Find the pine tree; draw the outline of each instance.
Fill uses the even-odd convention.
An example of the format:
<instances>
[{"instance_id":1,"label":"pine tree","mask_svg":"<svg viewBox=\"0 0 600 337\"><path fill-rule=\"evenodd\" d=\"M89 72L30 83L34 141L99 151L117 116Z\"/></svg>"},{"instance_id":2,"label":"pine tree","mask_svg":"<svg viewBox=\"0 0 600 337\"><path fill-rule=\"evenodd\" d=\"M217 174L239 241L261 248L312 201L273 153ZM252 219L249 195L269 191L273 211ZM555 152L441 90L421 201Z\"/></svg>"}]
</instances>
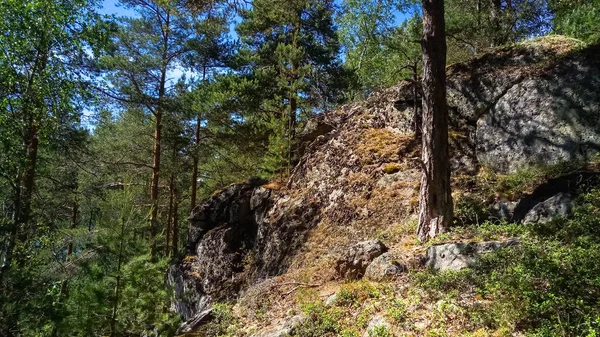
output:
<instances>
[{"instance_id":1,"label":"pine tree","mask_svg":"<svg viewBox=\"0 0 600 337\"><path fill-rule=\"evenodd\" d=\"M150 246L153 258L158 256L159 215L160 179L163 148L163 131L168 115L173 112L168 110L172 103L176 79L172 78L174 72L189 68L198 50L198 45L203 43L204 33L199 17L189 15L182 1L163 1L123 0L124 5L137 13L137 17L124 17L119 19L120 29L113 42L116 48L114 55L103 60L103 65L108 72L107 79L109 84L103 90L105 95L114 99L125 108L134 107L152 117L153 133L152 140L153 144L151 169L149 233L151 240Z\"/></svg>"},{"instance_id":2,"label":"pine tree","mask_svg":"<svg viewBox=\"0 0 600 337\"><path fill-rule=\"evenodd\" d=\"M338 57L339 45L333 19L334 6L332 0L310 0L278 1L257 0L252 3L252 8L241 12L243 20L237 30L243 44L237 69L241 76L251 80L255 88L251 93L254 104L247 105L260 117L254 119L262 121L271 134L266 162L266 170L272 173L288 169L293 157L295 134L300 122L310 116L316 111L322 111L342 100L343 77L341 65Z\"/></svg>"},{"instance_id":3,"label":"pine tree","mask_svg":"<svg viewBox=\"0 0 600 337\"><path fill-rule=\"evenodd\" d=\"M422 241L426 241L447 230L452 221L453 207L450 183L450 172L448 142L448 113L446 103L446 49L444 11L444 0L423 0L423 89L423 133L422 148L423 174L420 192L420 210L417 237Z\"/></svg>"}]
</instances>

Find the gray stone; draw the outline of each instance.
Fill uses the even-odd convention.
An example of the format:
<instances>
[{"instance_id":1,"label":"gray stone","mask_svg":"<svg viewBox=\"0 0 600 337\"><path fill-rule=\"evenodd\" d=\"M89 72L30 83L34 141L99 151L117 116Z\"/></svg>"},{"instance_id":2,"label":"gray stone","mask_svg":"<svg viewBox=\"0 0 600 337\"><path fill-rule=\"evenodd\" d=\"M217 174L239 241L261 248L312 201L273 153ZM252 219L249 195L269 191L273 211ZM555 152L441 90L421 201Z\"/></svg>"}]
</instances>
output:
<instances>
[{"instance_id":1,"label":"gray stone","mask_svg":"<svg viewBox=\"0 0 600 337\"><path fill-rule=\"evenodd\" d=\"M384 316L376 316L372 318L368 324L367 328L363 335L363 337L370 337L370 334L373 334L374 329L378 327L385 327L386 329L390 329L390 324L389 324Z\"/></svg>"},{"instance_id":2,"label":"gray stone","mask_svg":"<svg viewBox=\"0 0 600 337\"><path fill-rule=\"evenodd\" d=\"M360 279L364 274L368 266L374 259L387 251L387 247L379 240L362 241L344 250L340 255L336 262L335 268L337 275L344 279L353 280Z\"/></svg>"},{"instance_id":3,"label":"gray stone","mask_svg":"<svg viewBox=\"0 0 600 337\"><path fill-rule=\"evenodd\" d=\"M364 278L373 281L379 282L383 281L390 280L407 271L408 271L408 267L405 265L398 262L395 258L393 254L388 252L383 254L376 258L370 263L365 272Z\"/></svg>"},{"instance_id":4,"label":"gray stone","mask_svg":"<svg viewBox=\"0 0 600 337\"><path fill-rule=\"evenodd\" d=\"M432 246L427 249L427 257L426 266L434 270L442 271L449 270L460 270L471 266L477 262L479 258L483 255L506 247L510 247L518 244L518 240L513 239L503 242L495 241L471 243L454 243Z\"/></svg>"},{"instance_id":5,"label":"gray stone","mask_svg":"<svg viewBox=\"0 0 600 337\"><path fill-rule=\"evenodd\" d=\"M492 219L504 221L509 221L513 219L514 213L516 208L520 201L498 200L493 203L489 208L488 211Z\"/></svg>"},{"instance_id":6,"label":"gray stone","mask_svg":"<svg viewBox=\"0 0 600 337\"><path fill-rule=\"evenodd\" d=\"M565 216L569 215L572 209L572 198L570 194L564 193L560 193L539 203L532 208L525 216L522 222L526 224L539 223L545 223L559 216Z\"/></svg>"},{"instance_id":7,"label":"gray stone","mask_svg":"<svg viewBox=\"0 0 600 337\"><path fill-rule=\"evenodd\" d=\"M289 336L293 329L300 325L306 318L304 315L297 315L285 320L274 327L267 329L259 333L251 335L250 337L285 337Z\"/></svg>"},{"instance_id":8,"label":"gray stone","mask_svg":"<svg viewBox=\"0 0 600 337\"><path fill-rule=\"evenodd\" d=\"M337 299L337 293L335 293L333 294L327 298L324 304L329 307L334 305Z\"/></svg>"},{"instance_id":9,"label":"gray stone","mask_svg":"<svg viewBox=\"0 0 600 337\"><path fill-rule=\"evenodd\" d=\"M211 321L214 317L212 314L212 307L211 309L205 310L195 315L190 319L182 324L177 331L177 335L189 333L195 331L198 327L203 325Z\"/></svg>"}]
</instances>

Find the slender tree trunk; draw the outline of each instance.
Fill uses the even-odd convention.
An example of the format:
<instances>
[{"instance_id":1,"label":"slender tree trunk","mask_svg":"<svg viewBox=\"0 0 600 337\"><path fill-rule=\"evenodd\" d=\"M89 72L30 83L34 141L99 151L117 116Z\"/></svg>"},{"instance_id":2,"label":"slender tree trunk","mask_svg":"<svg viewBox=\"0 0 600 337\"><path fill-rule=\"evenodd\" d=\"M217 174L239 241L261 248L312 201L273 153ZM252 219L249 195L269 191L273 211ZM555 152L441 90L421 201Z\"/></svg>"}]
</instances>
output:
<instances>
[{"instance_id":1,"label":"slender tree trunk","mask_svg":"<svg viewBox=\"0 0 600 337\"><path fill-rule=\"evenodd\" d=\"M32 111L24 111L27 113L26 124L26 129L23 140L26 151L26 158L24 172L15 183L14 207L10 232L4 260L3 264L0 268L0 283L5 273L10 267L12 263L14 255L14 250L19 237L25 235L22 231L24 226L29 223L31 214L31 204L35 182L35 177L39 144L38 139L38 127ZM26 102L24 109L29 110L32 105ZM43 62L43 69L45 69L45 62ZM29 85L33 86L33 79Z\"/></svg>"},{"instance_id":2,"label":"slender tree trunk","mask_svg":"<svg viewBox=\"0 0 600 337\"><path fill-rule=\"evenodd\" d=\"M68 275L61 284L59 295L59 299L60 303L64 303L65 300L68 295L68 284L69 280ZM73 208L71 221L71 230L77 229L78 217L78 204L76 200L73 204ZM70 262L74 247L73 242L73 237L69 237L69 242L67 246L67 250L65 258L65 264L68 264ZM53 325L51 336L56 337L58 336L58 322Z\"/></svg>"},{"instance_id":3,"label":"slender tree trunk","mask_svg":"<svg viewBox=\"0 0 600 337\"><path fill-rule=\"evenodd\" d=\"M197 190L198 171L199 161L198 154L197 152L200 141L200 126L201 120L200 116L197 116L195 135L195 143L196 147L195 152L193 158L193 166L191 186L191 193L190 210L190 214L196 206Z\"/></svg>"},{"instance_id":4,"label":"slender tree trunk","mask_svg":"<svg viewBox=\"0 0 600 337\"><path fill-rule=\"evenodd\" d=\"M172 229L172 224L174 205L174 173L171 173L169 184L169 208L168 213L166 233L165 246L165 251L164 253L167 257L170 253L169 247L171 243L171 237L170 237Z\"/></svg>"},{"instance_id":5,"label":"slender tree trunk","mask_svg":"<svg viewBox=\"0 0 600 337\"><path fill-rule=\"evenodd\" d=\"M422 158L424 171L421 183L419 224L417 233L419 240L425 241L445 231L451 223L453 215L453 204L451 195L448 138L448 113L446 103L446 76L445 72L446 58L446 48L444 10L443 0L422 0L424 32L422 45L423 53L423 123Z\"/></svg>"},{"instance_id":6,"label":"slender tree trunk","mask_svg":"<svg viewBox=\"0 0 600 337\"><path fill-rule=\"evenodd\" d=\"M178 252L179 232L179 220L178 216L179 196L177 191L177 187L175 185L175 199L173 213L173 223L172 242L171 246L172 252L172 256L177 256Z\"/></svg>"},{"instance_id":7,"label":"slender tree trunk","mask_svg":"<svg viewBox=\"0 0 600 337\"><path fill-rule=\"evenodd\" d=\"M197 187L198 173L199 159L198 148L200 141L201 117L199 113L196 121L195 140L195 144L196 148L194 152L193 159L193 166L191 186L191 193L190 210L190 214L196 206L197 192ZM203 72L202 83L204 83L206 76L207 66L206 61L203 65Z\"/></svg>"},{"instance_id":8,"label":"slender tree trunk","mask_svg":"<svg viewBox=\"0 0 600 337\"><path fill-rule=\"evenodd\" d=\"M110 325L110 337L117 337L116 328L118 310L118 306L120 298L121 276L121 270L123 250L124 236L125 223L125 219L123 218L121 223L121 227L120 244L119 251L117 259L117 270L116 283L113 296L114 296L113 301L111 318Z\"/></svg>"},{"instance_id":9,"label":"slender tree trunk","mask_svg":"<svg viewBox=\"0 0 600 337\"><path fill-rule=\"evenodd\" d=\"M156 261L158 252L157 251L157 243L156 239L159 225L158 224L158 208L159 186L160 163L161 157L162 119L162 112L159 108L155 115L156 122L154 138L153 157L153 162L151 184L151 197L150 231L151 251L152 260Z\"/></svg>"}]
</instances>

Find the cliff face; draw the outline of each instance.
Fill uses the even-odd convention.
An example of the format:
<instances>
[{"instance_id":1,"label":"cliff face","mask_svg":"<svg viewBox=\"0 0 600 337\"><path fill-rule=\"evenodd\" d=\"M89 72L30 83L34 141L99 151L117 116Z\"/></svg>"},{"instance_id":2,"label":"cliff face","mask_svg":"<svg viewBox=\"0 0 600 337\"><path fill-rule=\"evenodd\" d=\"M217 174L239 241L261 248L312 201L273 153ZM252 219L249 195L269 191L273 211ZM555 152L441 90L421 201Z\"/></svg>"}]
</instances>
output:
<instances>
[{"instance_id":1,"label":"cliff face","mask_svg":"<svg viewBox=\"0 0 600 337\"><path fill-rule=\"evenodd\" d=\"M421 173L416 159L420 157L419 143L414 140L411 125L415 104L411 83L401 83L394 87L375 93L366 101L350 104L318 116L309 122L304 133L303 155L288 180L287 186L263 185L259 182L233 185L207 199L195 209L190 217L191 229L187 257L170 269L169 280L176 292L172 308L181 313L188 322L182 326L181 332L193 331L201 323L212 302L234 300L269 282L275 276L303 272L313 282L326 282L340 277L332 270L337 257L347 245L377 237L382 239L391 251L410 265L420 251L415 245L414 222ZM451 116L451 145L453 177L459 191L462 177L474 176L483 167L498 173L508 173L537 164L548 165L568 161L589 159L600 147L600 63L598 46L581 49L575 42L560 38L546 38L495 51L465 64L448 67L448 100Z\"/></svg>"}]
</instances>

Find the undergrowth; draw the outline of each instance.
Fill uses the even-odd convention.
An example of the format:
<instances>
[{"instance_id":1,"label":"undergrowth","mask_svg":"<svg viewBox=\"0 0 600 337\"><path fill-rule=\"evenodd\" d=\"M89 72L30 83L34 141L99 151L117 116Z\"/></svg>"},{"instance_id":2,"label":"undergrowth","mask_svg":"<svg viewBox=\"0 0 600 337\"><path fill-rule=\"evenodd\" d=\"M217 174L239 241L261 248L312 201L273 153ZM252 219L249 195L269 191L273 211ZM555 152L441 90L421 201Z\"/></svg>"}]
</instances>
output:
<instances>
[{"instance_id":1,"label":"undergrowth","mask_svg":"<svg viewBox=\"0 0 600 337\"><path fill-rule=\"evenodd\" d=\"M521 245L485 255L477 265L470 269L457 272L436 273L427 271L415 274L414 281L433 296L442 297L452 292L461 293L474 290L480 305L466 308L474 329L483 328L525 333L530 336L600 336L600 190L596 189L583 195L571 218L560 218L548 223L529 226L503 225L487 225L482 227L482 233L498 234L505 228L504 235L521 234Z\"/></svg>"}]
</instances>

